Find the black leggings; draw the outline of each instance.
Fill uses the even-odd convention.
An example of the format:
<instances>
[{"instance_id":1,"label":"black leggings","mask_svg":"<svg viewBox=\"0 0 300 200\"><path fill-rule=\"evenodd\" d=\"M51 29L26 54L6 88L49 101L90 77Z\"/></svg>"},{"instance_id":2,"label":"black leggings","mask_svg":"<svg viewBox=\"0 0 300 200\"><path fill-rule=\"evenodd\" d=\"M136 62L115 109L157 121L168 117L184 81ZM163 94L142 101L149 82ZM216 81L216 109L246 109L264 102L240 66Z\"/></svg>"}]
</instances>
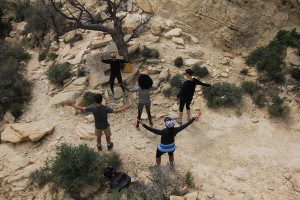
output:
<instances>
[{"instance_id":1,"label":"black leggings","mask_svg":"<svg viewBox=\"0 0 300 200\"><path fill-rule=\"evenodd\" d=\"M156 156L156 158L159 158L165 153L158 150L160 149L157 149ZM169 156L173 156L173 154L175 150L171 152L168 152L168 154Z\"/></svg>"},{"instance_id":2,"label":"black leggings","mask_svg":"<svg viewBox=\"0 0 300 200\"><path fill-rule=\"evenodd\" d=\"M144 105L146 107L146 111L148 116L149 122L152 123L152 118L150 110L150 107L151 103L138 103L138 114L137 119L140 120L141 120L141 117ZM139 122L137 122L137 126L139 126Z\"/></svg>"},{"instance_id":3,"label":"black leggings","mask_svg":"<svg viewBox=\"0 0 300 200\"><path fill-rule=\"evenodd\" d=\"M192 101L193 100L190 100L180 99L180 103L179 110L181 112L183 112L184 106L185 104L186 106L186 110L190 110L190 105Z\"/></svg>"},{"instance_id":4,"label":"black leggings","mask_svg":"<svg viewBox=\"0 0 300 200\"><path fill-rule=\"evenodd\" d=\"M114 94L114 88L113 90L114 85L114 81L116 77L117 79L119 84L122 84L122 78L121 73L117 74L110 74L110 78L109 81L111 90ZM123 87L122 90L124 91Z\"/></svg>"}]
</instances>

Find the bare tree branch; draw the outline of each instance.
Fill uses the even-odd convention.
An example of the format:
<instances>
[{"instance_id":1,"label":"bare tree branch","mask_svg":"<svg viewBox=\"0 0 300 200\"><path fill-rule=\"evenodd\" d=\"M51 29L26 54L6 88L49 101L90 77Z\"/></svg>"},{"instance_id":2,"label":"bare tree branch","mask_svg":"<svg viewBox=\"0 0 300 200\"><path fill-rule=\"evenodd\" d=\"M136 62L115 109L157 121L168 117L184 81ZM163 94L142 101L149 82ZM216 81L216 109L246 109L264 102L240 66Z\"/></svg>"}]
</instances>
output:
<instances>
[{"instance_id":1,"label":"bare tree branch","mask_svg":"<svg viewBox=\"0 0 300 200\"><path fill-rule=\"evenodd\" d=\"M133 39L133 38L137 38L142 32L145 27L145 26L150 20L153 16L152 14L151 16L147 18L148 19L143 22L141 22L141 24L134 29L132 34L125 42L127 43Z\"/></svg>"}]
</instances>

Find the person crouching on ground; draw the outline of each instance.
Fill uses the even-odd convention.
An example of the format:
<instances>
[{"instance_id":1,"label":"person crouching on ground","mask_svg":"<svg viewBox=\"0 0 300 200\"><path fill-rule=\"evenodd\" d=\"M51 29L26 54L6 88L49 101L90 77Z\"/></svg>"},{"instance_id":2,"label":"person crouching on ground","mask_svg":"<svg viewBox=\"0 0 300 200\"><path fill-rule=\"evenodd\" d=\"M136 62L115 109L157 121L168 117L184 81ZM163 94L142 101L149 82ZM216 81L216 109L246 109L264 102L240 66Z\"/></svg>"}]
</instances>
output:
<instances>
[{"instance_id":1,"label":"person crouching on ground","mask_svg":"<svg viewBox=\"0 0 300 200\"><path fill-rule=\"evenodd\" d=\"M189 120L186 124L182 125L179 127L174 127L175 123L171 118L167 117L164 120L164 121L166 128L162 130L155 129L148 126L144 124L141 120L139 121L145 129L158 135L161 135L161 141L157 148L156 157L156 164L160 166L161 161L161 157L164 153L168 153L169 157L170 166L174 168L174 152L176 147L175 140L175 136L181 131L187 127L194 122L194 120L199 118L201 114L200 112L199 112L194 115L194 117Z\"/></svg>"},{"instance_id":2,"label":"person crouching on ground","mask_svg":"<svg viewBox=\"0 0 300 200\"><path fill-rule=\"evenodd\" d=\"M151 105L150 94L151 91L157 90L161 82L162 81L159 82L157 86L153 86L153 81L150 76L149 76L145 74L141 74L138 79L138 83L139 87L129 89L123 85L119 84L117 84L117 85L130 92L135 92L139 93L138 107L138 111L137 122L135 125L136 128L139 129L139 120L141 120L141 116L143 111L144 106L146 109L146 110L148 117L149 122L151 127L153 126L153 123L150 109Z\"/></svg>"},{"instance_id":3,"label":"person crouching on ground","mask_svg":"<svg viewBox=\"0 0 300 200\"><path fill-rule=\"evenodd\" d=\"M71 102L70 101L66 102L66 105L70 106L82 111L91 112L93 113L95 121L95 133L97 137L97 147L99 151L102 151L101 141L101 137L103 133L103 131L106 136L107 146L108 151L109 149L110 151L113 147L113 142L111 142L111 135L110 125L108 122L108 113L117 113L122 111L131 107L130 103L126 105L121 108L115 109L115 110L109 107L102 104L102 100L103 98L101 94L97 94L96 93L95 98L96 105L92 105L85 107L83 107L75 105Z\"/></svg>"}]
</instances>

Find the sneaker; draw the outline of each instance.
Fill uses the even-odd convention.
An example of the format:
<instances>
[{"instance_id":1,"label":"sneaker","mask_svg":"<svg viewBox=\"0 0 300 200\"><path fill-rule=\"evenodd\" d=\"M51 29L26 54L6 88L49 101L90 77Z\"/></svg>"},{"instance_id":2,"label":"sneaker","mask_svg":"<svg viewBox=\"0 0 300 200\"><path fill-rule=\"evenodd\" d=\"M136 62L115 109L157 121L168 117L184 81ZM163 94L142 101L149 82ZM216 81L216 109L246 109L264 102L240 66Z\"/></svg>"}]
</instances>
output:
<instances>
[{"instance_id":1,"label":"sneaker","mask_svg":"<svg viewBox=\"0 0 300 200\"><path fill-rule=\"evenodd\" d=\"M113 142L111 142L111 143L107 145L107 149L110 150L113 148Z\"/></svg>"},{"instance_id":2,"label":"sneaker","mask_svg":"<svg viewBox=\"0 0 300 200\"><path fill-rule=\"evenodd\" d=\"M97 144L97 147L98 151L102 151L102 147L101 144Z\"/></svg>"},{"instance_id":3,"label":"sneaker","mask_svg":"<svg viewBox=\"0 0 300 200\"><path fill-rule=\"evenodd\" d=\"M182 122L177 119L176 121L181 127L182 123Z\"/></svg>"},{"instance_id":4,"label":"sneaker","mask_svg":"<svg viewBox=\"0 0 300 200\"><path fill-rule=\"evenodd\" d=\"M175 167L174 163L170 163L169 167L171 171L175 171Z\"/></svg>"}]
</instances>

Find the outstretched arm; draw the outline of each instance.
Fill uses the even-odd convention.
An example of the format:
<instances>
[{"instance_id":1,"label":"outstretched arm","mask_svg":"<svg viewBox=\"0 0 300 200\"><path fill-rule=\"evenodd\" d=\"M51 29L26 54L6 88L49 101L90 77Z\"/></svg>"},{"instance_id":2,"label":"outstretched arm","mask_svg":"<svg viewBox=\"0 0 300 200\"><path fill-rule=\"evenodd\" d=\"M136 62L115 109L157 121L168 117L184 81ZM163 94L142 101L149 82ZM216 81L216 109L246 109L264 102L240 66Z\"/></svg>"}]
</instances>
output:
<instances>
[{"instance_id":1,"label":"outstretched arm","mask_svg":"<svg viewBox=\"0 0 300 200\"><path fill-rule=\"evenodd\" d=\"M177 132L177 133L181 131L187 127L195 121L195 119L198 119L201 115L203 113L199 112L195 114L193 118L188 121L188 122L184 124L179 127L175 128Z\"/></svg>"},{"instance_id":2,"label":"outstretched arm","mask_svg":"<svg viewBox=\"0 0 300 200\"><path fill-rule=\"evenodd\" d=\"M198 85L199 85L207 87L211 87L211 85L206 83L204 83L199 80L195 78L194 77L194 82Z\"/></svg>"},{"instance_id":3,"label":"outstretched arm","mask_svg":"<svg viewBox=\"0 0 300 200\"><path fill-rule=\"evenodd\" d=\"M162 135L162 130L155 129L150 127L145 124L140 120L138 120L140 124L142 124L143 127L149 131L153 133L158 135Z\"/></svg>"},{"instance_id":4,"label":"outstretched arm","mask_svg":"<svg viewBox=\"0 0 300 200\"><path fill-rule=\"evenodd\" d=\"M67 101L65 104L65 105L70 106L74 108L82 111L86 111L86 107L84 107L78 106L74 104L70 101Z\"/></svg>"},{"instance_id":5,"label":"outstretched arm","mask_svg":"<svg viewBox=\"0 0 300 200\"><path fill-rule=\"evenodd\" d=\"M121 108L120 108L113 110L113 113L118 113L130 108L131 106L131 104L128 104L126 105Z\"/></svg>"},{"instance_id":6,"label":"outstretched arm","mask_svg":"<svg viewBox=\"0 0 300 200\"><path fill-rule=\"evenodd\" d=\"M120 83L116 84L116 85L122 87L120 88L127 90L125 91L129 91L129 89L125 86L122 84L118 84Z\"/></svg>"}]
</instances>

